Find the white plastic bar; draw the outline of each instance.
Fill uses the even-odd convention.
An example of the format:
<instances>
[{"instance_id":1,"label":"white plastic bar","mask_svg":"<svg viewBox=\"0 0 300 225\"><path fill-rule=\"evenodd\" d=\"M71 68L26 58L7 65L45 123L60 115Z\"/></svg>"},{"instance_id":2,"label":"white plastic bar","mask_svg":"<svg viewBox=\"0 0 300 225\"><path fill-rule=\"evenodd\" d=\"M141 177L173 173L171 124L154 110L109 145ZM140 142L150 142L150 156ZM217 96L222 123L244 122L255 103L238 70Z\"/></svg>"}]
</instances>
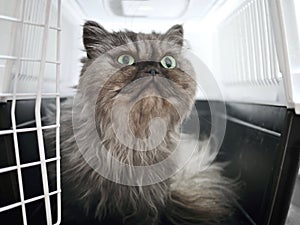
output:
<instances>
[{"instance_id":1,"label":"white plastic bar","mask_svg":"<svg viewBox=\"0 0 300 225\"><path fill-rule=\"evenodd\" d=\"M241 57L241 51L239 47L240 41L240 36L238 26L238 20L236 19L234 19L233 26L233 30L235 30L234 34L235 38L236 59L235 59L237 66L237 72L235 77L233 78L235 79L230 82L232 83L237 82L238 80L239 74L242 73L242 64L240 63Z\"/></svg>"},{"instance_id":2,"label":"white plastic bar","mask_svg":"<svg viewBox=\"0 0 300 225\"><path fill-rule=\"evenodd\" d=\"M35 127L32 128L21 128L13 130L0 130L0 135L2 135L13 134L14 132L19 133L30 132L39 130ZM44 126L40 128L43 130L57 128L57 125L47 125L49 126Z\"/></svg>"},{"instance_id":3,"label":"white plastic bar","mask_svg":"<svg viewBox=\"0 0 300 225\"><path fill-rule=\"evenodd\" d=\"M263 73L263 68L262 70L263 62L263 58L261 50L262 47L261 42L261 34L260 23L259 14L258 10L257 1L254 2L255 13L256 31L255 30L256 36L256 47L257 53L256 58L258 67L257 68L257 85L259 86L263 84L262 81L262 77L261 77Z\"/></svg>"},{"instance_id":4,"label":"white plastic bar","mask_svg":"<svg viewBox=\"0 0 300 225\"><path fill-rule=\"evenodd\" d=\"M265 58L265 69L266 73L264 79L265 80L267 85L272 84L271 64L270 49L269 37L268 22L269 16L268 18L265 2L267 0L263 0L259 2L261 3L261 9L262 19L264 30L264 40Z\"/></svg>"},{"instance_id":5,"label":"white plastic bar","mask_svg":"<svg viewBox=\"0 0 300 225\"><path fill-rule=\"evenodd\" d=\"M25 200L22 202L20 202L12 204L2 207L0 207L0 213L17 207L20 206L24 205L22 204L27 204L41 199L45 198L45 195L41 195L36 197L35 197ZM54 191L50 193L49 192L49 196L55 195L56 194L60 194L61 191Z\"/></svg>"},{"instance_id":6,"label":"white plastic bar","mask_svg":"<svg viewBox=\"0 0 300 225\"><path fill-rule=\"evenodd\" d=\"M6 16L4 15L0 15L0 20L3 20L17 23L21 23L22 21L22 20L19 20L18 18ZM42 24L30 21L23 21L23 22L23 24L28 25L30 25L40 27L45 27L45 24ZM49 29L55 30L59 30L60 32L61 28L59 27L49 26Z\"/></svg>"},{"instance_id":7,"label":"white plastic bar","mask_svg":"<svg viewBox=\"0 0 300 225\"><path fill-rule=\"evenodd\" d=\"M245 42L244 40L246 59L245 57L246 64L245 62L246 69L244 77L244 82L249 83L250 83L251 77L252 76L251 71L250 57L250 47L251 49L250 42L250 34L249 13L249 4L247 4L244 9L243 14L244 28L245 38Z\"/></svg>"},{"instance_id":8,"label":"white plastic bar","mask_svg":"<svg viewBox=\"0 0 300 225\"><path fill-rule=\"evenodd\" d=\"M24 23L23 36L23 48L22 57L26 56L29 48L29 43L30 37L28 37L29 32L29 28ZM24 21L25 21L31 16L30 13L30 9L33 2L32 0L28 1L27 1L26 7L25 10L25 14ZM28 68L28 63L23 63L23 61L21 61L21 69L20 73L16 74L17 77L18 75L19 74L28 74L27 70Z\"/></svg>"},{"instance_id":9,"label":"white plastic bar","mask_svg":"<svg viewBox=\"0 0 300 225\"><path fill-rule=\"evenodd\" d=\"M256 57L255 59L256 53L255 48L256 44L255 35L255 24L254 13L253 2L252 0L249 6L249 14L250 28L249 26L250 32L250 39L251 45L250 43L251 48L250 52L251 56L251 84L255 85L257 81L257 70Z\"/></svg>"},{"instance_id":10,"label":"white plastic bar","mask_svg":"<svg viewBox=\"0 0 300 225\"><path fill-rule=\"evenodd\" d=\"M8 166L10 167L0 168L0 174L3 173L9 172L15 170L19 169L18 168L17 166ZM20 168L26 168L38 165L39 165L42 163L39 161L35 162L27 163L20 165ZM59 160L61 158L56 157L55 158L51 158L46 160L46 164L47 163Z\"/></svg>"},{"instance_id":11,"label":"white plastic bar","mask_svg":"<svg viewBox=\"0 0 300 225\"><path fill-rule=\"evenodd\" d=\"M18 141L16 125L15 109L16 107L16 99L17 85L18 79L14 79L13 90L13 95L11 109L11 120L12 124L13 138L15 154L17 171L19 190L20 197L21 203L20 203L22 211L22 213L23 225L27 225L27 218L25 205L24 200L24 191L23 187L22 174L20 164L19 146ZM23 50L22 45L24 34L24 24L21 22L18 27L20 36L18 36L16 44L18 47L16 63L16 74L19 74L21 67L21 60L20 60ZM24 21L25 14L26 0L23 0L22 5L21 17L21 21Z\"/></svg>"},{"instance_id":12,"label":"white plastic bar","mask_svg":"<svg viewBox=\"0 0 300 225\"><path fill-rule=\"evenodd\" d=\"M31 51L35 43L35 30L34 28L36 27L26 25L27 31L28 42L26 45L27 49L25 52L26 54L24 55L28 58L32 58L34 55L33 56L33 51ZM31 3L30 7L28 10L28 16L29 14L32 20L35 18L34 13L34 11L38 11L39 10L35 8L37 7L36 1L32 0ZM24 74L33 74L32 71L35 63L27 63L23 62L27 67L27 72ZM34 54L36 54L35 52Z\"/></svg>"},{"instance_id":13,"label":"white plastic bar","mask_svg":"<svg viewBox=\"0 0 300 225\"><path fill-rule=\"evenodd\" d=\"M35 27L36 34L35 37L36 41L36 45L33 46L33 52L41 53L42 39L42 34L41 30L38 29L38 27ZM43 18L45 18L45 11L44 9L45 1L38 1L38 3L37 3L40 10L37 11L36 16L37 16L36 21L40 21L40 23ZM37 67L41 65L39 65L35 65L34 70L37 71L40 69ZM37 55L40 57L42 57L39 54ZM44 22L43 20L42 23Z\"/></svg>"},{"instance_id":14,"label":"white plastic bar","mask_svg":"<svg viewBox=\"0 0 300 225\"><path fill-rule=\"evenodd\" d=\"M272 83L277 85L279 82L278 78L277 80L277 75L276 62L277 60L275 46L274 37L274 33L271 24L271 17L270 10L269 6L268 1L265 1L266 14L268 19L267 24L267 28L269 37L269 47L270 55L271 69L270 67L271 73L271 79Z\"/></svg>"},{"instance_id":15,"label":"white plastic bar","mask_svg":"<svg viewBox=\"0 0 300 225\"><path fill-rule=\"evenodd\" d=\"M37 93L16 93L16 96L21 97L36 97L37 95ZM52 96L54 97L60 94L55 92L50 92L48 93L43 93L40 95L47 97L45 96L50 96L50 97ZM11 97L14 95L11 93L1 93L1 97Z\"/></svg>"},{"instance_id":16,"label":"white plastic bar","mask_svg":"<svg viewBox=\"0 0 300 225\"><path fill-rule=\"evenodd\" d=\"M299 60L300 58L299 31L297 28L297 16L299 12L298 1L289 1L277 0L272 2L275 13L273 13L273 20L277 22L272 24L276 29L275 36L278 49L278 54L280 69L284 76L284 82L286 98L289 108L294 108L296 114L300 114L300 73Z\"/></svg>"},{"instance_id":17,"label":"white plastic bar","mask_svg":"<svg viewBox=\"0 0 300 225\"><path fill-rule=\"evenodd\" d=\"M59 225L61 222L62 217L61 212L61 178L60 157L60 97L58 94L56 97L56 126L57 124L56 133L56 159L57 157L56 164L56 178L57 178L56 182L57 186L56 189L59 191L57 195L57 221L54 225ZM61 42L61 32L59 29L57 32L57 40L56 57L56 61L60 61L61 55L60 56ZM56 64L56 92L60 94L60 64ZM58 0L57 13L57 27L61 27L61 0Z\"/></svg>"},{"instance_id":18,"label":"white plastic bar","mask_svg":"<svg viewBox=\"0 0 300 225\"><path fill-rule=\"evenodd\" d=\"M259 66L260 68L259 61L259 57L258 40L258 33L257 35L258 24L257 20L255 3L256 2L252 1L251 8L251 18L253 26L253 47L254 51L253 54L254 59L253 64L255 65L254 78L253 76L255 86L259 85Z\"/></svg>"},{"instance_id":19,"label":"white plastic bar","mask_svg":"<svg viewBox=\"0 0 300 225\"><path fill-rule=\"evenodd\" d=\"M36 62L41 62L41 59L34 58L22 57L20 59L21 61ZM14 56L0 55L0 59L3 60L15 60L18 58ZM62 63L60 61L56 61L46 60L45 63L54 64L58 64Z\"/></svg>"},{"instance_id":20,"label":"white plastic bar","mask_svg":"<svg viewBox=\"0 0 300 225\"><path fill-rule=\"evenodd\" d=\"M17 92L16 97L21 98L24 100L25 99L35 99L37 95L37 93L18 93ZM13 95L14 94L8 93L0 93L0 102L6 102L7 100L11 100ZM60 94L57 93L42 93L43 98L46 98L55 97Z\"/></svg>"},{"instance_id":21,"label":"white plastic bar","mask_svg":"<svg viewBox=\"0 0 300 225\"><path fill-rule=\"evenodd\" d=\"M239 62L237 60L238 58L237 53L238 55L237 47L236 49L235 45L237 42L237 34L234 26L235 24L233 23L228 25L227 25L229 30L229 34L227 34L227 37L230 33L234 35L233 36L231 39L228 40L232 40L230 42L230 48L234 51L232 52L233 58L233 73L231 77L229 76L230 77L228 81L231 82L233 82L237 76L238 74L238 70ZM224 76L223 81L226 81L225 77ZM229 67L226 72L227 73L228 73L228 69L230 69Z\"/></svg>"},{"instance_id":22,"label":"white plastic bar","mask_svg":"<svg viewBox=\"0 0 300 225\"><path fill-rule=\"evenodd\" d=\"M270 134L274 136L281 137L281 133L265 128L257 125L255 125L249 122L243 121L245 120L237 119L237 118L226 115L226 118L230 121L252 128L256 130L262 131L262 132Z\"/></svg>"},{"instance_id":23,"label":"white plastic bar","mask_svg":"<svg viewBox=\"0 0 300 225\"><path fill-rule=\"evenodd\" d=\"M240 51L240 58L238 59L240 64L241 64L241 70L239 74L238 81L240 84L243 80L243 74L245 74L245 62L244 57L245 59L244 49L243 34L244 36L243 29L243 25L241 11L239 11L237 21L238 21L237 28L239 31L239 44L238 48Z\"/></svg>"},{"instance_id":24,"label":"white plastic bar","mask_svg":"<svg viewBox=\"0 0 300 225\"><path fill-rule=\"evenodd\" d=\"M268 44L267 48L268 46L269 64L269 78L270 82L272 85L276 84L275 76L275 72L274 67L275 61L273 57L273 45L272 47L273 41L272 43L273 34L270 22L270 18L269 7L267 1L268 0L264 0L263 2L265 11L266 25L266 29Z\"/></svg>"},{"instance_id":25,"label":"white plastic bar","mask_svg":"<svg viewBox=\"0 0 300 225\"><path fill-rule=\"evenodd\" d=\"M41 32L37 29L36 38L37 45L34 46L34 51L38 52L39 53L43 52L41 50L43 49L41 49L43 38L43 33ZM39 1L39 8L42 9L38 11L38 17L40 21L44 19L42 18L45 18L46 14L45 16L46 10L44 10L46 6L45 4L47 0L45 2L45 0L43 1ZM45 22L46 21L42 21L43 25ZM42 55L38 54L40 58L42 57L40 56ZM39 68L36 68L36 70L39 70Z\"/></svg>"},{"instance_id":26,"label":"white plastic bar","mask_svg":"<svg viewBox=\"0 0 300 225\"><path fill-rule=\"evenodd\" d=\"M237 42L238 44L238 36L235 27L236 22L232 22L234 23L229 24L229 33L227 34L228 36L231 32L233 35L233 37L229 40L231 40L230 47L232 50L233 48L233 56L234 58L233 63L234 69L233 75L234 76L230 77L229 82L231 82L231 83L235 80L238 75L239 71L239 67L240 63L238 61L238 50L235 46ZM226 81L225 77L224 76L224 81ZM230 69L229 67L228 69Z\"/></svg>"},{"instance_id":27,"label":"white plastic bar","mask_svg":"<svg viewBox=\"0 0 300 225\"><path fill-rule=\"evenodd\" d=\"M257 60L258 70L258 77L257 82L258 80L258 85L262 85L263 83L263 76L264 72L263 67L264 62L263 61L263 51L262 53L263 43L261 42L262 32L262 27L260 21L260 15L259 10L258 1L256 0L254 4L255 6L255 11L256 25L257 31L256 29L257 39L257 56L258 62Z\"/></svg>"},{"instance_id":28,"label":"white plastic bar","mask_svg":"<svg viewBox=\"0 0 300 225\"><path fill-rule=\"evenodd\" d=\"M50 19L51 5L52 1L48 0L46 5L45 26L43 33L42 51L41 56L41 61L39 73L37 95L35 107L35 117L37 128L37 133L39 152L41 163L41 168L43 188L45 199L46 217L47 225L52 225L51 205L50 203L49 190L47 170L45 155L44 143L42 130L41 117L41 104L42 90L43 80L45 72L46 58L48 39Z\"/></svg>"},{"instance_id":29,"label":"white plastic bar","mask_svg":"<svg viewBox=\"0 0 300 225\"><path fill-rule=\"evenodd\" d=\"M268 68L267 49L267 43L265 29L265 21L263 9L262 5L262 1L261 0L256 2L258 2L259 12L258 10L259 16L260 27L261 33L261 39L260 37L262 49L261 50L262 54L262 58L263 62L261 66L262 66L263 73L261 75L261 80L264 86L268 85L267 79L268 75Z\"/></svg>"},{"instance_id":30,"label":"white plastic bar","mask_svg":"<svg viewBox=\"0 0 300 225\"><path fill-rule=\"evenodd\" d=\"M264 41L264 34L263 30L264 28L262 22L261 9L259 1L256 0L256 10L257 16L258 28L257 32L259 32L258 40L259 46L259 51L260 61L259 63L260 67L259 78L259 82L261 85L265 85L264 81L265 71L265 66Z\"/></svg>"},{"instance_id":31,"label":"white plastic bar","mask_svg":"<svg viewBox=\"0 0 300 225\"><path fill-rule=\"evenodd\" d=\"M38 21L38 20L40 13L44 10L41 10L41 1L35 1L34 8L32 11L32 21ZM36 43L35 43L32 47L31 45L31 51L30 51L32 55L31 54L30 58L33 58L38 57L35 54L40 51L39 50L40 45ZM37 35L41 30L36 26L30 26L32 29L34 33L34 36L31 38L36 42L36 40L38 35ZM39 63L32 63L31 67L31 71L28 73L33 75L37 69L34 69L38 66L37 64Z\"/></svg>"},{"instance_id":32,"label":"white plastic bar","mask_svg":"<svg viewBox=\"0 0 300 225\"><path fill-rule=\"evenodd\" d=\"M240 10L238 16L238 28L240 33L239 34L239 47L241 55L241 58L238 60L240 60L242 72L239 74L239 78L238 82L241 83L243 82L243 77L245 73L245 63L244 56L245 58L244 37L244 29L242 15L242 10Z\"/></svg>"},{"instance_id":33,"label":"white plastic bar","mask_svg":"<svg viewBox=\"0 0 300 225\"><path fill-rule=\"evenodd\" d=\"M275 40L274 35L275 37L274 29L272 25L271 9L268 1L265 2L268 15L268 26L269 32L270 38L269 36L270 42L270 52L272 65L271 69L272 75L272 81L275 85L279 85L280 80L278 75L281 73L278 74L279 68L277 67L278 65L278 60L277 56Z\"/></svg>"},{"instance_id":34,"label":"white plastic bar","mask_svg":"<svg viewBox=\"0 0 300 225\"><path fill-rule=\"evenodd\" d=\"M245 6L245 8L243 14L243 18L245 26L245 40L246 58L246 70L244 82L248 84L252 83L251 82L251 77L252 75L250 71L251 71L250 56L251 47L250 36L250 22L249 17L250 19L249 12L249 4L248 2Z\"/></svg>"}]
</instances>

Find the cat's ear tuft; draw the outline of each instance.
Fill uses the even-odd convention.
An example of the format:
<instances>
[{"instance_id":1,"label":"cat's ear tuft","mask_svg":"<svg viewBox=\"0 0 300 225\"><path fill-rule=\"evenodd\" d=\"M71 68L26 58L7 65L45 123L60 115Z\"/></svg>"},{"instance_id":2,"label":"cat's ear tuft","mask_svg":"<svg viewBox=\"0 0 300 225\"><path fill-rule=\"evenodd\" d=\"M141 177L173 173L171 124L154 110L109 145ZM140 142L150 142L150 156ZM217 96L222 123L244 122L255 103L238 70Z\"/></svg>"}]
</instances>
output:
<instances>
[{"instance_id":1,"label":"cat's ear tuft","mask_svg":"<svg viewBox=\"0 0 300 225\"><path fill-rule=\"evenodd\" d=\"M87 57L91 59L96 57L100 55L101 53L101 44L102 40L107 38L108 37L110 33L106 30L100 25L96 22L92 21L86 21L83 27L83 43L87 53Z\"/></svg>"},{"instance_id":2,"label":"cat's ear tuft","mask_svg":"<svg viewBox=\"0 0 300 225\"><path fill-rule=\"evenodd\" d=\"M182 46L183 44L183 36L184 32L183 30L183 26L179 24L172 26L164 35L164 39L169 42L171 42L178 45Z\"/></svg>"}]
</instances>

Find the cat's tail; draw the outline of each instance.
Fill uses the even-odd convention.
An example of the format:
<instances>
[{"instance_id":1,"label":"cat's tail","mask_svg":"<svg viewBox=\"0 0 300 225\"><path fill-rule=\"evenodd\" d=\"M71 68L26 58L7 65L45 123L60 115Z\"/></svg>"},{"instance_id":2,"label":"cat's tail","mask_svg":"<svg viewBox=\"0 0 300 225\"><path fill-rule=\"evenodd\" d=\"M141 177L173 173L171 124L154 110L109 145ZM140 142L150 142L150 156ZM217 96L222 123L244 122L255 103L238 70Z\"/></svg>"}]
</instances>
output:
<instances>
[{"instance_id":1,"label":"cat's tail","mask_svg":"<svg viewBox=\"0 0 300 225\"><path fill-rule=\"evenodd\" d=\"M236 201L237 182L223 176L222 173L225 164L215 163L208 165L199 165L199 162L203 161L203 153L200 151L195 154L187 165L173 177L167 202L165 217L168 221L175 225L193 225L197 224L212 225L221 224L223 220L231 216L233 212L233 206Z\"/></svg>"}]
</instances>

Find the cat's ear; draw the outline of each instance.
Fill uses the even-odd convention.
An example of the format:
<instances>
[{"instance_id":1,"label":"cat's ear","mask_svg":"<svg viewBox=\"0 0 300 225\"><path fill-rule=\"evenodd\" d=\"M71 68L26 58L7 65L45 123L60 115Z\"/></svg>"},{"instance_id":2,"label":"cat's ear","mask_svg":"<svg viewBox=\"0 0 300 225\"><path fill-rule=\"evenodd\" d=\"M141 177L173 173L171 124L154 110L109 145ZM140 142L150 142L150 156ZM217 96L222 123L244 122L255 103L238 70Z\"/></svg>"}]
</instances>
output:
<instances>
[{"instance_id":1,"label":"cat's ear","mask_svg":"<svg viewBox=\"0 0 300 225\"><path fill-rule=\"evenodd\" d=\"M83 41L85 49L87 53L87 57L91 59L96 57L103 53L103 41L107 39L110 35L111 34L100 25L96 22L92 21L86 21L83 27Z\"/></svg>"},{"instance_id":2,"label":"cat's ear","mask_svg":"<svg viewBox=\"0 0 300 225\"><path fill-rule=\"evenodd\" d=\"M164 34L164 41L166 41L182 46L183 44L183 26L178 24L173 26Z\"/></svg>"}]
</instances>

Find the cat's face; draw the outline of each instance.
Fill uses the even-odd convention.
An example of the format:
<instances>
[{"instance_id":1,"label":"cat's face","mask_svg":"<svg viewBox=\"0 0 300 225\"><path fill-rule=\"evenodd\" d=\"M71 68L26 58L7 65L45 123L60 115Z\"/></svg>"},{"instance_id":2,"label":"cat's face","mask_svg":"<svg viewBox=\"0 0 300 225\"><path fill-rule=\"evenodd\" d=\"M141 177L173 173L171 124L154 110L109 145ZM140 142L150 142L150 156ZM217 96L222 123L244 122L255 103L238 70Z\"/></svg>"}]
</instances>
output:
<instances>
[{"instance_id":1,"label":"cat's face","mask_svg":"<svg viewBox=\"0 0 300 225\"><path fill-rule=\"evenodd\" d=\"M95 101L96 121L102 130L106 130L107 126L111 126L112 121L120 121L123 117L128 123L131 131L137 137L143 138L149 136L149 122L154 118L160 118L164 120L168 130L172 129L189 114L194 100L196 85L192 67L188 61L184 57L182 49L183 39L183 28L179 25L175 25L164 34L159 34L155 33L149 34L135 33L127 31L110 33L98 24L89 20L84 26L83 35L84 44L87 54L87 58L83 67L80 81L79 88L88 101ZM120 122L119 126L124 126Z\"/></svg>"}]
</instances>

